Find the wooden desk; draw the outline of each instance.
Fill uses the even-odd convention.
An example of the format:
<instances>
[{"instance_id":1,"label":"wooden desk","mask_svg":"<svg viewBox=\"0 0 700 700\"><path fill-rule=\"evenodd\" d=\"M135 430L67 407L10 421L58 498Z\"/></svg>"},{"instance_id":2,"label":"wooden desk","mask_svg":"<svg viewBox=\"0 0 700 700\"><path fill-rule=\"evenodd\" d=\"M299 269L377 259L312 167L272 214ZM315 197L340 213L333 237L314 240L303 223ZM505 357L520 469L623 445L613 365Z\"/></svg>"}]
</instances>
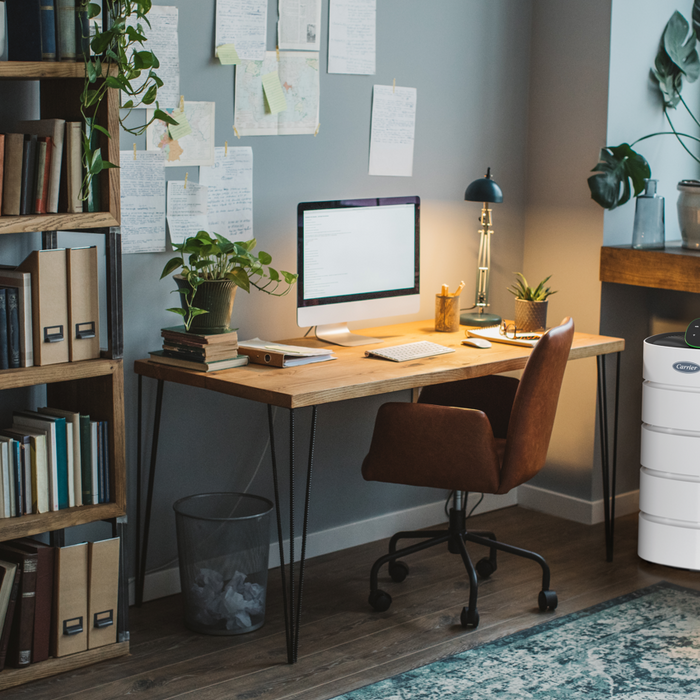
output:
<instances>
[{"instance_id":1,"label":"wooden desk","mask_svg":"<svg viewBox=\"0 0 700 700\"><path fill-rule=\"evenodd\" d=\"M139 360L135 362L134 369L139 376L137 523L136 601L139 606L142 601L163 389L165 381L196 387L268 404L268 412L281 565L285 595L285 617L289 663L295 663L297 656L300 611L317 406L349 399L423 387L523 368L531 352L529 348L497 343L488 349L461 346L464 330L453 333L437 333L432 320L367 329L358 333L384 339L383 343L350 348L334 346L337 360L283 369L254 365L206 374ZM293 494L290 494L289 533L290 545L289 580L285 582L282 523L277 474L277 461L271 412L272 405L290 409L291 446L294 444L294 410L312 406L311 446L307 474L307 487L303 518L302 545L299 567L298 597L295 601L294 521ZM606 519L606 540L608 559L612 559L617 408L617 387L615 398L612 461L610 450L604 356L617 354L617 377L619 377L619 354L624 348L624 339L592 335L576 332L574 338L569 360L597 356L598 366L601 441ZM144 376L158 380L143 541L140 536L141 492L141 409L142 380ZM365 357L365 349L401 344L419 340L428 340L456 349L454 353L400 363ZM325 343L309 338L276 341L314 347L326 347ZM290 448L290 484L294 482L294 453ZM609 467L612 462L612 482Z\"/></svg>"}]
</instances>

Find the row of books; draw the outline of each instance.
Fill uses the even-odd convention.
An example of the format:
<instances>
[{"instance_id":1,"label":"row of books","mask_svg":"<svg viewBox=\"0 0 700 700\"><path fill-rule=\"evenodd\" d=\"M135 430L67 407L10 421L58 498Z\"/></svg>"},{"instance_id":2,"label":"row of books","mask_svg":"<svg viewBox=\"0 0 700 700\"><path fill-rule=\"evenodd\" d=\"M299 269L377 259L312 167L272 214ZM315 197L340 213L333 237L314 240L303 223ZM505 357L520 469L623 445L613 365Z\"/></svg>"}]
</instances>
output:
<instances>
[{"instance_id":1,"label":"row of books","mask_svg":"<svg viewBox=\"0 0 700 700\"><path fill-rule=\"evenodd\" d=\"M90 180L85 202L81 197L83 178L82 145L83 132L94 150L97 146L99 132L92 128L92 118L82 122L59 119L21 120L16 126L17 132L0 134L0 203L3 216L30 215L64 212L77 213L84 211L95 212L100 210L100 196L96 178Z\"/></svg>"},{"instance_id":2,"label":"row of books","mask_svg":"<svg viewBox=\"0 0 700 700\"><path fill-rule=\"evenodd\" d=\"M22 538L0 543L0 671L7 666L20 668L55 657L59 657L111 644L116 642L119 569L119 537L63 547L53 547L36 539Z\"/></svg>"},{"instance_id":3,"label":"row of books","mask_svg":"<svg viewBox=\"0 0 700 700\"><path fill-rule=\"evenodd\" d=\"M208 372L242 366L248 364L248 356L238 354L238 341L237 332L232 329L218 332L198 333L186 331L184 326L178 326L160 329L163 340L162 350L149 352L150 360L158 363L197 371Z\"/></svg>"},{"instance_id":4,"label":"row of books","mask_svg":"<svg viewBox=\"0 0 700 700\"><path fill-rule=\"evenodd\" d=\"M8 53L8 59L12 61L69 61L84 60L84 56L90 55L90 27L87 4L80 0L6 0Z\"/></svg>"},{"instance_id":5,"label":"row of books","mask_svg":"<svg viewBox=\"0 0 700 700\"><path fill-rule=\"evenodd\" d=\"M100 354L99 337L99 297L97 247L91 246L82 248L35 250L17 267L0 266L0 369L27 367L98 358Z\"/></svg>"},{"instance_id":6,"label":"row of books","mask_svg":"<svg viewBox=\"0 0 700 700\"><path fill-rule=\"evenodd\" d=\"M109 426L107 421L91 420L90 416L66 410L44 407L34 411L17 411L13 413L13 422L10 428L0 429L0 518L18 517L27 514L39 514L77 506L110 502L109 455Z\"/></svg>"}]
</instances>

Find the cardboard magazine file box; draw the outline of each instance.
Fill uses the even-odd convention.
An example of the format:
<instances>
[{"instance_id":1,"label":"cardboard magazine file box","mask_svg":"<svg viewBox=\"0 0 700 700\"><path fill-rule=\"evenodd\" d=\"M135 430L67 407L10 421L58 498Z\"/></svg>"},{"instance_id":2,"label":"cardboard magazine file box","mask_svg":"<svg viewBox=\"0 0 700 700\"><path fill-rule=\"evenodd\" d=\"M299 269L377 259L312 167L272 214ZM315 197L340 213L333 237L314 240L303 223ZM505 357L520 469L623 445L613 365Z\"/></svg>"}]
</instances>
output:
<instances>
[{"instance_id":1,"label":"cardboard magazine file box","mask_svg":"<svg viewBox=\"0 0 700 700\"><path fill-rule=\"evenodd\" d=\"M88 646L87 624L88 606L87 592L88 582L88 543L84 542L79 544L57 548L55 554L54 622L52 626L51 655L59 657L87 650Z\"/></svg>"},{"instance_id":2,"label":"cardboard magazine file box","mask_svg":"<svg viewBox=\"0 0 700 700\"><path fill-rule=\"evenodd\" d=\"M119 572L119 559L120 537L88 543L89 561L88 608L88 648L90 649L116 643L117 639L117 616Z\"/></svg>"},{"instance_id":3,"label":"cardboard magazine file box","mask_svg":"<svg viewBox=\"0 0 700 700\"><path fill-rule=\"evenodd\" d=\"M18 271L31 273L34 362L37 366L69 362L69 345L67 340L68 324L68 300L66 254L65 249L46 249L33 251L17 268Z\"/></svg>"},{"instance_id":4,"label":"cardboard magazine file box","mask_svg":"<svg viewBox=\"0 0 700 700\"><path fill-rule=\"evenodd\" d=\"M69 356L71 362L99 358L100 354L99 329L99 299L97 246L66 249L69 329L68 336Z\"/></svg>"}]
</instances>

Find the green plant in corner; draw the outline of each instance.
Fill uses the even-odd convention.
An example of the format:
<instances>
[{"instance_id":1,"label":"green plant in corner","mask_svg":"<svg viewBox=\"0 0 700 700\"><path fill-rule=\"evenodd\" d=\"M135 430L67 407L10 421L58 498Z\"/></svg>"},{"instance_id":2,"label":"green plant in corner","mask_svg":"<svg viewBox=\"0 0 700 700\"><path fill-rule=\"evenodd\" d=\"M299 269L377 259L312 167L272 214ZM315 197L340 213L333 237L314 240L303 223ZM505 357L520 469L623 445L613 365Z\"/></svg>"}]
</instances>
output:
<instances>
[{"instance_id":1,"label":"green plant in corner","mask_svg":"<svg viewBox=\"0 0 700 700\"><path fill-rule=\"evenodd\" d=\"M256 246L256 239L239 242L233 242L215 232L212 237L207 231L199 231L195 236L189 237L182 243L174 243L173 248L180 254L167 262L161 275L161 279L177 271L189 284L189 289L173 290L181 293L186 308L172 308L166 309L183 317L186 330L190 329L193 318L208 312L193 305L197 288L207 280L229 280L247 292L253 287L273 296L285 296L297 279L297 274L284 271L278 271L270 266L272 259L268 253L261 251L256 255L252 252Z\"/></svg>"},{"instance_id":2,"label":"green plant in corner","mask_svg":"<svg viewBox=\"0 0 700 700\"><path fill-rule=\"evenodd\" d=\"M510 287L506 289L518 299L529 301L544 301L557 291L545 286L551 275L542 280L535 288L531 287L522 273L518 272L516 282Z\"/></svg>"},{"instance_id":3,"label":"green plant in corner","mask_svg":"<svg viewBox=\"0 0 700 700\"><path fill-rule=\"evenodd\" d=\"M669 109L674 111L679 104L686 110L696 125L700 124L681 95L684 80L691 83L700 78L700 59L697 49L698 35L700 31L700 0L695 0L692 11L693 30L683 15L677 11L673 13L664 30L651 74L662 99L664 116L671 131L656 132L642 137L630 144L623 143L615 147L604 147L600 153L599 162L592 170L595 174L587 178L592 199L605 209L611 210L626 203L632 195L636 196L644 191L644 180L651 177L651 169L645 158L633 149L636 144L655 136L674 135L684 150L699 164L700 160L690 149L686 141L700 142L699 137L676 131Z\"/></svg>"},{"instance_id":4,"label":"green plant in corner","mask_svg":"<svg viewBox=\"0 0 700 700\"><path fill-rule=\"evenodd\" d=\"M89 123L92 129L112 138L106 127L95 122L100 107L110 88L118 90L125 96L120 107L127 112L119 116L120 125L130 134L140 135L155 118L176 126L178 122L158 107L157 91L164 84L155 71L161 65L153 51L143 49L145 41L144 25L151 26L147 16L152 6L151 0L102 0L102 6L86 0L78 0L80 4L79 12L87 14L88 24L92 23L92 33L87 26L82 31L91 33L89 56L84 54L85 80L80 99L80 110L84 123ZM101 149L84 133L83 138L83 163L85 175L81 196L86 199L91 179L106 169L118 166L102 158ZM129 127L124 123L133 109L156 104L153 118L143 126ZM101 27L96 20L99 16L102 20Z\"/></svg>"}]
</instances>

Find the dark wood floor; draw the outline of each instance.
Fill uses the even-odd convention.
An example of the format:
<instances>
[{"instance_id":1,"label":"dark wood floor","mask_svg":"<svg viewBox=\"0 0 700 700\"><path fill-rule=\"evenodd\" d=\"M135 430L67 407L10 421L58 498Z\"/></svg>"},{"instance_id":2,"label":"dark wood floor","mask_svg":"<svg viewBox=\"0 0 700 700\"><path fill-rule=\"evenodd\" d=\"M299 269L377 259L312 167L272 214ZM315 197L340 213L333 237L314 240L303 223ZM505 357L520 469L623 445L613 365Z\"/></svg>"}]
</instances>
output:
<instances>
[{"instance_id":1,"label":"dark wood floor","mask_svg":"<svg viewBox=\"0 0 700 700\"><path fill-rule=\"evenodd\" d=\"M472 529L493 529L501 540L530 548L544 555L552 568L552 587L558 592L559 606L555 612L540 613L536 604L542 576L536 563L500 553L498 572L479 586L480 627L474 631L464 631L458 622L461 609L468 599L468 583L459 556L449 555L443 545L409 558L410 575L403 584L392 583L385 574L380 585L393 596L393 605L386 613L375 613L367 604L369 570L374 559L385 552L386 542L373 543L308 561L298 664L287 666L278 570L270 571L266 624L256 632L234 637L205 636L189 632L183 627L180 596L153 601L130 611L131 655L3 692L3 699L31 696L32 700L138 698L148 699L189 698L200 700L296 698L306 700L322 700L414 667L663 580L700 589L700 573L668 568L643 562L636 555L637 516L617 519L614 563L605 562L603 525L585 526L515 507L472 518ZM483 547L468 545L475 561L483 556Z\"/></svg>"}]
</instances>

